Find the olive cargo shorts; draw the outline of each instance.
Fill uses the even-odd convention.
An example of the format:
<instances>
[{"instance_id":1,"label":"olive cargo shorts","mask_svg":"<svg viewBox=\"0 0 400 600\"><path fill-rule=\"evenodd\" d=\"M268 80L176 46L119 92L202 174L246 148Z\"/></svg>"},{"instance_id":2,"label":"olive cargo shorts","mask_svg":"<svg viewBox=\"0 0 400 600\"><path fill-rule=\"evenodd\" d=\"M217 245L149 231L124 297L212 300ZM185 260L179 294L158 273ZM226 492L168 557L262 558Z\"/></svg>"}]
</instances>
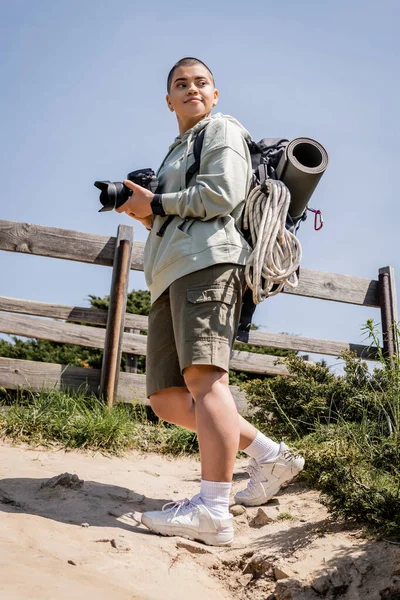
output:
<instances>
[{"instance_id":1,"label":"olive cargo shorts","mask_svg":"<svg viewBox=\"0 0 400 600\"><path fill-rule=\"evenodd\" d=\"M231 351L235 339L240 317L242 298L245 286L244 266L224 263L215 265L191 273L176 280L152 305L149 313L146 362L146 379L147 397L163 389L171 387L186 387L182 373L185 367L194 364L214 365L228 371Z\"/></svg>"}]
</instances>

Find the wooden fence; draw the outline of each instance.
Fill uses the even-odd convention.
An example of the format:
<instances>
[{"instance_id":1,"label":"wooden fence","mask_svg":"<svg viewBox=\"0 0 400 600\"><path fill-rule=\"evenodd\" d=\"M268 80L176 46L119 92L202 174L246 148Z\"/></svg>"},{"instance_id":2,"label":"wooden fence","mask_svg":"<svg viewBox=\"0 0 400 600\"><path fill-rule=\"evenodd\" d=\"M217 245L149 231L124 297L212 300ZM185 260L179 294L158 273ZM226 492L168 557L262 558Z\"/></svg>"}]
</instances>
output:
<instances>
[{"instance_id":1,"label":"wooden fence","mask_svg":"<svg viewBox=\"0 0 400 600\"><path fill-rule=\"evenodd\" d=\"M146 336L138 333L127 333L124 329L147 331L147 317L125 313L129 270L143 270L143 255L144 243L134 241L132 227L120 224L116 238L37 225L0 220L0 250L43 256L113 267L109 310L69 306L4 297L0 297L0 332L96 348L105 348L101 370L19 360L0 358L0 386L10 389L25 387L36 390L62 386L76 388L83 385L105 397L110 405L116 399L129 402L133 400L145 401L145 375L119 372L121 354L146 355ZM396 352L393 324L398 321L394 274L392 266L380 269L376 280L302 269L299 286L295 290L287 289L284 293L381 309L384 350L388 356ZM376 360L377 349L363 345L315 339L293 335L260 332L250 331L249 344L260 346L338 356L344 350L354 350L360 358ZM286 366L275 364L277 357L234 350L230 365L231 369L260 374L287 374ZM240 410L244 410L246 400L236 387L232 385L232 391ZM104 326L91 328L88 324Z\"/></svg>"}]
</instances>

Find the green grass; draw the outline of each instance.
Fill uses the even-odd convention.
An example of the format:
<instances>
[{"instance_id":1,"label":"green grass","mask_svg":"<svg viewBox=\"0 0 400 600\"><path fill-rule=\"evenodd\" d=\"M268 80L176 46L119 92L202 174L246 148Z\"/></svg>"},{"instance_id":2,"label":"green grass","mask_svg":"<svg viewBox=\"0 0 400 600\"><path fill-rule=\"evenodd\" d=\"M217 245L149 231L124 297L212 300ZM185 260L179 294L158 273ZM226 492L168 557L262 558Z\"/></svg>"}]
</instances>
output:
<instances>
[{"instance_id":1,"label":"green grass","mask_svg":"<svg viewBox=\"0 0 400 600\"><path fill-rule=\"evenodd\" d=\"M84 390L75 393L53 390L54 391L8 393L2 390L1 397L0 435L38 445L58 444L70 448L78 448L105 451L117 454L130 449L135 449L176 455L194 453L198 451L197 439L196 435L179 427L159 422L152 422L150 418L150 410L140 404L117 404L111 410L93 395L86 394Z\"/></svg>"},{"instance_id":2,"label":"green grass","mask_svg":"<svg viewBox=\"0 0 400 600\"><path fill-rule=\"evenodd\" d=\"M277 517L277 520L282 520L280 521L286 520L290 520L294 519L293 515L291 513L287 512L281 512L283 513L279 513Z\"/></svg>"}]
</instances>

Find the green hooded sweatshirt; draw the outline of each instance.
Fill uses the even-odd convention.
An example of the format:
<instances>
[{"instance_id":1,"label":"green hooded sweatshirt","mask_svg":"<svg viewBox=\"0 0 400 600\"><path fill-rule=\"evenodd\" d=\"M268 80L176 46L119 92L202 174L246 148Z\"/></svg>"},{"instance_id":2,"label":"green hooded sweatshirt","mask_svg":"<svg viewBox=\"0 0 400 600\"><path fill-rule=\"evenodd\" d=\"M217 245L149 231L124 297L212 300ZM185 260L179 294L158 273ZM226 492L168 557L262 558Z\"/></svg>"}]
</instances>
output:
<instances>
[{"instance_id":1,"label":"green hooded sweatshirt","mask_svg":"<svg viewBox=\"0 0 400 600\"><path fill-rule=\"evenodd\" d=\"M232 117L218 113L201 121L182 135L176 138L157 173L162 189L161 202L167 217L156 215L144 249L144 273L151 295L152 304L177 278L218 263L245 264L252 251L236 226L243 210L245 199L249 190L252 174L251 158L246 141L251 139L250 134ZM206 126L199 171L186 186L186 172L194 162L193 147L195 136ZM162 237L156 235L169 215L175 215Z\"/></svg>"}]
</instances>

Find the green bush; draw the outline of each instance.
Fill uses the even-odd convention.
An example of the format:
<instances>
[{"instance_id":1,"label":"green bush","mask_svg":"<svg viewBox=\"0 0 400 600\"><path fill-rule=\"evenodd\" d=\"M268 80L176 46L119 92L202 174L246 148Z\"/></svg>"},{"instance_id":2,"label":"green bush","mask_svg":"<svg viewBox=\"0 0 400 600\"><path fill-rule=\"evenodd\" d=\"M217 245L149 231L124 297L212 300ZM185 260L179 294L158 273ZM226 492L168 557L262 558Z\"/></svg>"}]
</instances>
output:
<instances>
[{"instance_id":1,"label":"green bush","mask_svg":"<svg viewBox=\"0 0 400 600\"><path fill-rule=\"evenodd\" d=\"M340 356L344 361L344 374L339 376L333 375L324 363L309 365L297 357L288 357L285 361L291 376L282 376L262 381L253 380L242 385L247 394L248 401L254 412L253 419L256 425L268 435L283 438L296 447L306 458L306 467L303 477L325 494L326 504L333 513L351 519L364 521L383 533L400 535L400 363L397 357L387 360L383 355L374 323L370 319L365 328L371 340L378 348L379 364L370 372L366 364L348 351Z\"/></svg>"},{"instance_id":2,"label":"green bush","mask_svg":"<svg viewBox=\"0 0 400 600\"><path fill-rule=\"evenodd\" d=\"M297 448L306 457L307 467L303 475L309 483L324 493L324 501L332 513L350 520L363 521L384 534L400 534L400 494L399 448L395 440L384 440L385 449L378 444L378 437L374 440L365 438L365 424L353 423L351 427L343 423L328 427L307 436L297 443Z\"/></svg>"}]
</instances>

